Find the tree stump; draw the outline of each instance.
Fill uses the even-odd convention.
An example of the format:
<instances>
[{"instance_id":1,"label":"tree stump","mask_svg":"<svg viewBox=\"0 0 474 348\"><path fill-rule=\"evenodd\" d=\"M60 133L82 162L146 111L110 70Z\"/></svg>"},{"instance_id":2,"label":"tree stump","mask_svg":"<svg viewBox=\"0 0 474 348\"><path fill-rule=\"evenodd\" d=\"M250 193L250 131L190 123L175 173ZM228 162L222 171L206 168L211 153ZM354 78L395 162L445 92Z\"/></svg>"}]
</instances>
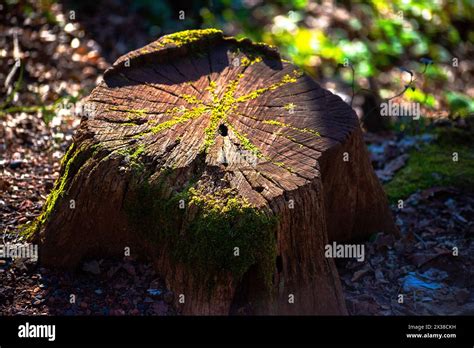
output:
<instances>
[{"instance_id":1,"label":"tree stump","mask_svg":"<svg viewBox=\"0 0 474 348\"><path fill-rule=\"evenodd\" d=\"M166 36L117 60L87 99L88 110L62 162L60 176L44 207L42 215L25 232L40 244L40 261L48 266L73 267L86 257L123 256L128 249L133 256L150 258L170 289L175 293L174 304L183 314L346 314L346 309L334 260L325 257L325 244L360 239L379 231L394 232L395 228L384 193L372 169L355 112L340 98L325 90L289 62L282 60L275 49L265 45L224 37L220 31L210 29L182 32Z\"/></svg>"}]
</instances>

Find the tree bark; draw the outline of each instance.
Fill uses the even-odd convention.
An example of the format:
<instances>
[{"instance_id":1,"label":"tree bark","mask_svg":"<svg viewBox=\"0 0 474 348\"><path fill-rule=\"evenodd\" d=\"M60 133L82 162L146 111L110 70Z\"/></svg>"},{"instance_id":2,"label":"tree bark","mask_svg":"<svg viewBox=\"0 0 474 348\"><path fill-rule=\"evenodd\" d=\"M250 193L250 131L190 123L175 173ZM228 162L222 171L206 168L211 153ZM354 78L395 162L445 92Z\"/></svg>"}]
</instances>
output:
<instances>
[{"instance_id":1,"label":"tree bark","mask_svg":"<svg viewBox=\"0 0 474 348\"><path fill-rule=\"evenodd\" d=\"M385 195L371 167L356 115L348 105L286 61L272 47L224 37L220 31L204 30L172 34L119 58L88 98L89 113L82 121L70 149L63 159L61 175L47 201L42 214L28 232L41 246L40 262L51 266L72 268L86 257L122 256L127 247L134 256L150 258L170 289L175 293L175 307L184 314L347 314L334 259L325 257L325 246L331 241L347 241L364 238L378 231L396 232Z\"/></svg>"}]
</instances>

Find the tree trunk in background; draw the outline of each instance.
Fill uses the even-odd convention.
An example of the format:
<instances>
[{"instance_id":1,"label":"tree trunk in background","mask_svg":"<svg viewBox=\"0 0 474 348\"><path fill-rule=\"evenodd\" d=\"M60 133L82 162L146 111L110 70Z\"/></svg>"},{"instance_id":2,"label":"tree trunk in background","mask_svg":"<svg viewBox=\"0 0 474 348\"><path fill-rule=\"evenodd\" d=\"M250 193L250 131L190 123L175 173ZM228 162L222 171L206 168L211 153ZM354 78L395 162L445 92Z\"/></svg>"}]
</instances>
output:
<instances>
[{"instance_id":1,"label":"tree trunk in background","mask_svg":"<svg viewBox=\"0 0 474 348\"><path fill-rule=\"evenodd\" d=\"M373 77L369 77L369 87L371 91L375 91L375 93L370 93L368 92L364 93L364 101L362 105L363 115L362 120L363 128L369 132L375 133L387 130L389 129L389 117L382 117L380 113L380 107L382 100L378 93L379 89L376 81Z\"/></svg>"}]
</instances>

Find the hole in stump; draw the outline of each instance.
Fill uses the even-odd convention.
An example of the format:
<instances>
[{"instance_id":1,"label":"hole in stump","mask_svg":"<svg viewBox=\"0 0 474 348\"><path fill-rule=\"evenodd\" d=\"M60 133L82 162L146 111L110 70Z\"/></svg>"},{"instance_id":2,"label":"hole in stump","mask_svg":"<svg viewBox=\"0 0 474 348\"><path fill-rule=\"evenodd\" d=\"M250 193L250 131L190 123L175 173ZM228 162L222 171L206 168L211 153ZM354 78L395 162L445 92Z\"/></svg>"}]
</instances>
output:
<instances>
[{"instance_id":1,"label":"hole in stump","mask_svg":"<svg viewBox=\"0 0 474 348\"><path fill-rule=\"evenodd\" d=\"M255 191L259 193L263 192L264 188L261 186L259 186L255 188Z\"/></svg>"},{"instance_id":2,"label":"hole in stump","mask_svg":"<svg viewBox=\"0 0 474 348\"><path fill-rule=\"evenodd\" d=\"M280 273L281 273L283 269L283 267L282 256L280 255L279 254L276 258L276 266L279 274Z\"/></svg>"},{"instance_id":3,"label":"hole in stump","mask_svg":"<svg viewBox=\"0 0 474 348\"><path fill-rule=\"evenodd\" d=\"M228 129L226 125L222 124L220 124L218 130L219 134L224 137L228 135Z\"/></svg>"}]
</instances>

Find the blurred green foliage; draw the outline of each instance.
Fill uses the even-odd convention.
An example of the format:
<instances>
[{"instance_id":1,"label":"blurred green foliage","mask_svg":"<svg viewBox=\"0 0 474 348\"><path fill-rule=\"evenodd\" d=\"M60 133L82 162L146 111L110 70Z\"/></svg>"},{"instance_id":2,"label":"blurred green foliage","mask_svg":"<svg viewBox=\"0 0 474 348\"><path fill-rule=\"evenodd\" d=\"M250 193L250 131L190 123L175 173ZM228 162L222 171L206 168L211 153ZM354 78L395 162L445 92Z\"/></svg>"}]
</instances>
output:
<instances>
[{"instance_id":1,"label":"blurred green foliage","mask_svg":"<svg viewBox=\"0 0 474 348\"><path fill-rule=\"evenodd\" d=\"M474 39L474 3L470 0L410 0L337 1L333 3L305 0L273 0L269 1L255 0L226 0L192 1L191 16L181 23L173 18L180 3L143 0L134 2L135 8L146 8L148 16L165 32L198 27L216 27L231 35L246 37L278 46L283 54L314 76L323 79L338 76L347 84L351 84L352 74L337 67L348 58L354 68L357 81L372 77L378 78L381 73L388 72L401 65L416 73L424 69L419 58L430 57L434 63L426 71L424 79L429 82L405 95L408 100L420 102L429 109L449 107L452 113L464 114L472 111L472 98L465 94L462 83L457 86L447 86L453 58L467 59L461 55L471 52ZM382 81L378 84L394 92L403 90L404 82L400 75L392 74L389 82Z\"/></svg>"},{"instance_id":2,"label":"blurred green foliage","mask_svg":"<svg viewBox=\"0 0 474 348\"><path fill-rule=\"evenodd\" d=\"M408 89L404 96L406 100L420 102L425 109L437 112L449 109L451 114L464 116L473 113L474 105L472 98L474 88L468 84L473 78L473 68L461 62L471 59L474 54L474 2L470 0L373 0L369 1L259 0L197 0L192 2L184 0L163 1L151 0L85 0L76 5L97 7L97 3L119 5L130 13L138 14L151 39L161 35L186 29L215 27L223 30L226 34L240 37L245 37L277 46L285 57L291 60L320 81L337 79L343 82L349 93L353 78L350 69L341 69L340 65L349 61L354 69L356 91L359 86L373 90L383 98L388 98L402 91L406 82L406 77L398 68L402 67L415 73L425 72L422 78L416 79L415 90ZM48 16L47 5L57 0L42 0L44 11L43 16ZM424 71L425 65L419 60L428 57L433 63ZM458 58L458 65L454 67L453 58ZM31 6L25 5L25 11L31 11ZM9 4L20 0L5 0ZM184 19L179 17L182 10L185 14Z\"/></svg>"}]
</instances>

